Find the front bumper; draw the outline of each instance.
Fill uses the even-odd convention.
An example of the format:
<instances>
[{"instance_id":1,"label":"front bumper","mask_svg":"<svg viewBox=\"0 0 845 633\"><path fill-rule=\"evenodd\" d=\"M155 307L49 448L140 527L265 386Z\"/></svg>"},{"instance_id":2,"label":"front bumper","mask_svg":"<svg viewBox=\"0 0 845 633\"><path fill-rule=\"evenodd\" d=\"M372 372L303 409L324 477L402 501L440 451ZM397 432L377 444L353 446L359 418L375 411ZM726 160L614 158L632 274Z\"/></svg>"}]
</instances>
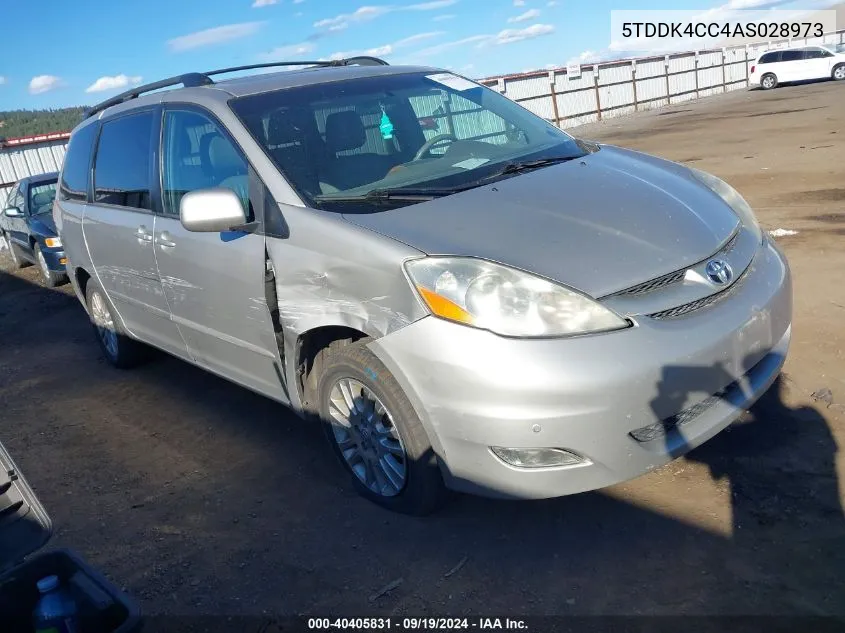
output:
<instances>
[{"instance_id":1,"label":"front bumper","mask_svg":"<svg viewBox=\"0 0 845 633\"><path fill-rule=\"evenodd\" d=\"M41 251L48 268L52 272L66 274L66 257L63 248L59 248L51 249L42 244L41 247L42 251Z\"/></svg>"},{"instance_id":2,"label":"front bumper","mask_svg":"<svg viewBox=\"0 0 845 633\"><path fill-rule=\"evenodd\" d=\"M729 425L774 382L783 364L790 343L792 304L791 276L786 261L774 245L767 243L759 252L741 287L718 303L676 319L657 320L639 316L635 327L617 332L566 339L514 340L428 316L369 345L402 385L423 421L441 464L447 485L456 490L504 498L547 498L591 490L633 478L665 464L701 444ZM583 465L523 470L505 464L490 451L491 446L514 448L556 447L585 457ZM654 424L663 433L639 442L631 434Z\"/></svg>"}]
</instances>

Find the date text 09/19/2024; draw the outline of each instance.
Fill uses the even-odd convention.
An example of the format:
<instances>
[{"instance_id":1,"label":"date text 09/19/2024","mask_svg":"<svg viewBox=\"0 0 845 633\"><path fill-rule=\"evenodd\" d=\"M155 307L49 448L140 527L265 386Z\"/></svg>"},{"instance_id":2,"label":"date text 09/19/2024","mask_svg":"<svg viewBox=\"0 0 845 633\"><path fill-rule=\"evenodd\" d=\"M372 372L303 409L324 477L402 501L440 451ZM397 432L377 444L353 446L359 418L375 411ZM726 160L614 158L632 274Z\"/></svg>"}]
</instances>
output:
<instances>
[{"instance_id":1,"label":"date text 09/19/2024","mask_svg":"<svg viewBox=\"0 0 845 633\"><path fill-rule=\"evenodd\" d=\"M439 631L452 629L457 630L527 630L527 625L524 620L517 619L488 617L470 618L405 617L400 619L375 617L376 618L308 618L308 630L370 630L375 631L398 630L402 631L425 630Z\"/></svg>"}]
</instances>

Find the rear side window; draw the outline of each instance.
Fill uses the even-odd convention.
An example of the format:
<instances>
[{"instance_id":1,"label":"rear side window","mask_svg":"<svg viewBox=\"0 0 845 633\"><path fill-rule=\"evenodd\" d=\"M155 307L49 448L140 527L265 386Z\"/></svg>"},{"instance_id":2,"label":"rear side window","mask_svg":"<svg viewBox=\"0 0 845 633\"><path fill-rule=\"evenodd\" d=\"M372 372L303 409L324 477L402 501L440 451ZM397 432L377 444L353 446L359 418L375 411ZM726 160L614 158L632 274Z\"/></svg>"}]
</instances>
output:
<instances>
[{"instance_id":1,"label":"rear side window","mask_svg":"<svg viewBox=\"0 0 845 633\"><path fill-rule=\"evenodd\" d=\"M774 63L779 61L780 56L780 52L771 52L763 55L760 60L760 64Z\"/></svg>"},{"instance_id":2,"label":"rear side window","mask_svg":"<svg viewBox=\"0 0 845 633\"><path fill-rule=\"evenodd\" d=\"M85 201L87 197L89 169L93 143L97 125L88 125L72 135L65 158L60 184L60 199Z\"/></svg>"},{"instance_id":3,"label":"rear side window","mask_svg":"<svg viewBox=\"0 0 845 633\"><path fill-rule=\"evenodd\" d=\"M781 61L784 62L798 61L804 59L804 51L800 50L788 50L782 52Z\"/></svg>"},{"instance_id":4,"label":"rear side window","mask_svg":"<svg viewBox=\"0 0 845 633\"><path fill-rule=\"evenodd\" d=\"M95 161L94 178L95 202L139 209L151 209L151 184L150 173L151 139L153 120L153 113L149 111L129 115L104 123L101 132Z\"/></svg>"}]
</instances>

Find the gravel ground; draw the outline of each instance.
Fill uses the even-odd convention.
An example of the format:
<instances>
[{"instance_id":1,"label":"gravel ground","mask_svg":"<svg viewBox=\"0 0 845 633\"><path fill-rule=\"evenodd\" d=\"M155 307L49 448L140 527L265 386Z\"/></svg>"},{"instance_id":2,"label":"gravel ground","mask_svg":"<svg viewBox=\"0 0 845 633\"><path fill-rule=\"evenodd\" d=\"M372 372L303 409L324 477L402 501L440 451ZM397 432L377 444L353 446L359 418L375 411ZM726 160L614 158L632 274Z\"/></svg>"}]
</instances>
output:
<instances>
[{"instance_id":1,"label":"gravel ground","mask_svg":"<svg viewBox=\"0 0 845 633\"><path fill-rule=\"evenodd\" d=\"M845 439L845 360L843 356L845 241L845 84L824 83L783 88L768 93L743 91L577 129L577 135L639 149L712 171L735 185L755 207L766 230L787 229L798 233L779 238L793 267L795 282L794 341L785 376L743 422L683 459L639 479L603 491L547 501L517 503L458 497L437 516L421 519L392 515L358 498L344 480L320 434L281 406L174 359L164 356L131 373L113 370L100 359L87 319L67 286L53 292L40 287L34 267L12 273L5 253L0 274L0 434L51 514L57 531L51 545L73 547L138 599L147 614L445 615L450 614L845 614L845 527L837 445ZM832 405L810 398L823 387L832 392Z\"/></svg>"}]
</instances>

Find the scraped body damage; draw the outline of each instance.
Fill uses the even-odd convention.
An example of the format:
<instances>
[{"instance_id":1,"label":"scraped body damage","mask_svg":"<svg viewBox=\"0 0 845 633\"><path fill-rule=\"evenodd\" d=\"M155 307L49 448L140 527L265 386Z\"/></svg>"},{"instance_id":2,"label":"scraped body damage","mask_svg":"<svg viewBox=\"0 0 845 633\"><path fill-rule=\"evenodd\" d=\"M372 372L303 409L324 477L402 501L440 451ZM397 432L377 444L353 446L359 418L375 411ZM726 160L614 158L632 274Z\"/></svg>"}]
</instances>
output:
<instances>
[{"instance_id":1,"label":"scraped body damage","mask_svg":"<svg viewBox=\"0 0 845 633\"><path fill-rule=\"evenodd\" d=\"M286 381L291 386L297 384L296 344L300 336L318 328L329 327L352 328L376 340L427 315L405 276L402 262L410 258L421 256L421 252L401 243L387 240L368 230L352 226L339 215L280 204L289 232L286 239L267 237L266 248L274 272L278 315L283 334ZM301 395L296 388L288 388L294 409L302 408ZM336 230L339 222L345 230Z\"/></svg>"}]
</instances>

